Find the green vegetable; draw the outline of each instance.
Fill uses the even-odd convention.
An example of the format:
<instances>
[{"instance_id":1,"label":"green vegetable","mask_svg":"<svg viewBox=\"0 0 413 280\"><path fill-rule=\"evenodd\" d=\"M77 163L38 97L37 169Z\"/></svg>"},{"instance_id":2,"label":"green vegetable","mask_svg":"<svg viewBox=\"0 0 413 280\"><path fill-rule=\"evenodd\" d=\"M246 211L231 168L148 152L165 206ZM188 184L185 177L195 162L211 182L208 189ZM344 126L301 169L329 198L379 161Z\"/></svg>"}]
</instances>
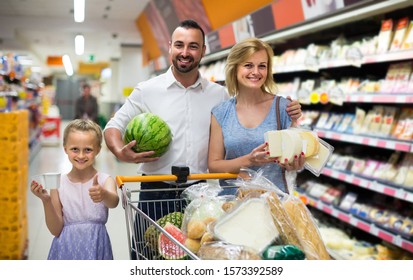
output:
<instances>
[{"instance_id":1,"label":"green vegetable","mask_svg":"<svg viewBox=\"0 0 413 280\"><path fill-rule=\"evenodd\" d=\"M294 245L279 245L277 246L270 246L264 251L262 255L263 259L268 260L304 260L305 258L305 254L299 248Z\"/></svg>"}]
</instances>

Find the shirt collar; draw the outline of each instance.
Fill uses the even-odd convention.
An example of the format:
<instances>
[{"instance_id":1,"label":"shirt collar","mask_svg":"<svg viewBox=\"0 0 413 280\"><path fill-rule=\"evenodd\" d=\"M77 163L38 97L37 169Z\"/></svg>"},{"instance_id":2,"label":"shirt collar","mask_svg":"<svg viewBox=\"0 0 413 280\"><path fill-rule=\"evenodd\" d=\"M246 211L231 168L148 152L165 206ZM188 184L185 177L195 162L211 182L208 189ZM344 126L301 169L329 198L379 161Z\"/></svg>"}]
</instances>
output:
<instances>
[{"instance_id":1,"label":"shirt collar","mask_svg":"<svg viewBox=\"0 0 413 280\"><path fill-rule=\"evenodd\" d=\"M169 88L174 85L180 86L180 87L182 86L175 78L172 72L172 67L174 66L170 66L167 71L166 74L166 83L168 88ZM199 86L201 86L202 91L203 90L206 88L208 81L202 77L200 73L199 74L197 81L194 84L189 87L191 88L195 88Z\"/></svg>"}]
</instances>

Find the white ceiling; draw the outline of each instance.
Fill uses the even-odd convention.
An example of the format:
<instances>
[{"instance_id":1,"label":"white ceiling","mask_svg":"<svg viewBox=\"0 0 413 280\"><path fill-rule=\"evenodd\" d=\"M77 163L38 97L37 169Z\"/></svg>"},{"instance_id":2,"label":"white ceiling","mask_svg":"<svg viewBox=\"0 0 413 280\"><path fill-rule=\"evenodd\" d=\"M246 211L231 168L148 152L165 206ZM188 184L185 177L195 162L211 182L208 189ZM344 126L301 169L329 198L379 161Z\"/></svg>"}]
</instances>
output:
<instances>
[{"instance_id":1,"label":"white ceiling","mask_svg":"<svg viewBox=\"0 0 413 280\"><path fill-rule=\"evenodd\" d=\"M0 0L0 54L12 51L16 54L32 56L35 64L45 67L48 56L60 56L68 53L76 70L79 61L89 62L89 56L94 54L95 62L108 62L112 59L120 57L120 45L125 44L142 44L140 35L135 23L136 18L140 15L150 0L86 0L85 19L84 23L75 23L73 16L73 0ZM81 56L76 55L74 49L74 36L82 33L85 37L85 53ZM46 72L64 72L63 68L46 69Z\"/></svg>"}]
</instances>

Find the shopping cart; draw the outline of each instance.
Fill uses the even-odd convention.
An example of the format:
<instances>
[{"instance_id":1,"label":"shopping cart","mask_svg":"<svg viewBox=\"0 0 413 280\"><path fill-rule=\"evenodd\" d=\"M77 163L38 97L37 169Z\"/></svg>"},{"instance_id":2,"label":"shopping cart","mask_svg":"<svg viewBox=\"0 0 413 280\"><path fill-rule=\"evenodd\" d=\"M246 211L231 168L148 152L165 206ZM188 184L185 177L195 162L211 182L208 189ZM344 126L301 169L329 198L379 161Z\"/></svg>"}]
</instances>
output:
<instances>
[{"instance_id":1,"label":"shopping cart","mask_svg":"<svg viewBox=\"0 0 413 280\"><path fill-rule=\"evenodd\" d=\"M183 173L181 168L177 174L172 167L172 175L134 176L116 176L116 180L117 186L122 190L122 205L125 211L128 243L131 259L154 260L165 259L159 252L157 245L157 237L161 234L174 244L174 253L169 252L168 259L181 259L184 254L184 259L200 259L194 254L188 248L163 228L156 221L168 214L161 211L155 211L156 215L151 214L152 218L147 215L142 209L154 209L162 205L166 205L170 212L179 212L183 213L186 201L182 198L178 196L174 199L156 200L145 201L139 199L139 194L143 192L155 190L141 190L136 182L159 182L168 181L176 183L176 188L164 188L156 189L157 192L182 192L186 187L180 187L188 181L198 181L218 179L232 179L237 178L238 174L224 173L189 174L189 169L185 169ZM136 183L132 184L124 185L127 183ZM147 235L149 229L151 234Z\"/></svg>"}]
</instances>

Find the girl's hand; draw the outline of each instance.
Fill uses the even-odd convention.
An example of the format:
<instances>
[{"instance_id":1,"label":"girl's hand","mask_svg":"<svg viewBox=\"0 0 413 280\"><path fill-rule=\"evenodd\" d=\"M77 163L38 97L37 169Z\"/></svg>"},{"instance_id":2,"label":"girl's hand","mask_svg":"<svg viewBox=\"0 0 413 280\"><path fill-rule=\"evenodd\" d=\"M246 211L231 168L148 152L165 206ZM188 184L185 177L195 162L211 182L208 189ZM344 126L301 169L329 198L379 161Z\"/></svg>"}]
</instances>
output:
<instances>
[{"instance_id":1,"label":"girl's hand","mask_svg":"<svg viewBox=\"0 0 413 280\"><path fill-rule=\"evenodd\" d=\"M93 202L97 203L103 201L105 195L105 191L107 191L99 185L97 177L98 177L97 173L93 179L93 184L91 188L89 190L89 194Z\"/></svg>"},{"instance_id":2,"label":"girl's hand","mask_svg":"<svg viewBox=\"0 0 413 280\"><path fill-rule=\"evenodd\" d=\"M43 188L43 186L34 180L32 180L30 188L32 193L36 196L40 198L43 202L44 201L51 198L47 190Z\"/></svg>"}]
</instances>

